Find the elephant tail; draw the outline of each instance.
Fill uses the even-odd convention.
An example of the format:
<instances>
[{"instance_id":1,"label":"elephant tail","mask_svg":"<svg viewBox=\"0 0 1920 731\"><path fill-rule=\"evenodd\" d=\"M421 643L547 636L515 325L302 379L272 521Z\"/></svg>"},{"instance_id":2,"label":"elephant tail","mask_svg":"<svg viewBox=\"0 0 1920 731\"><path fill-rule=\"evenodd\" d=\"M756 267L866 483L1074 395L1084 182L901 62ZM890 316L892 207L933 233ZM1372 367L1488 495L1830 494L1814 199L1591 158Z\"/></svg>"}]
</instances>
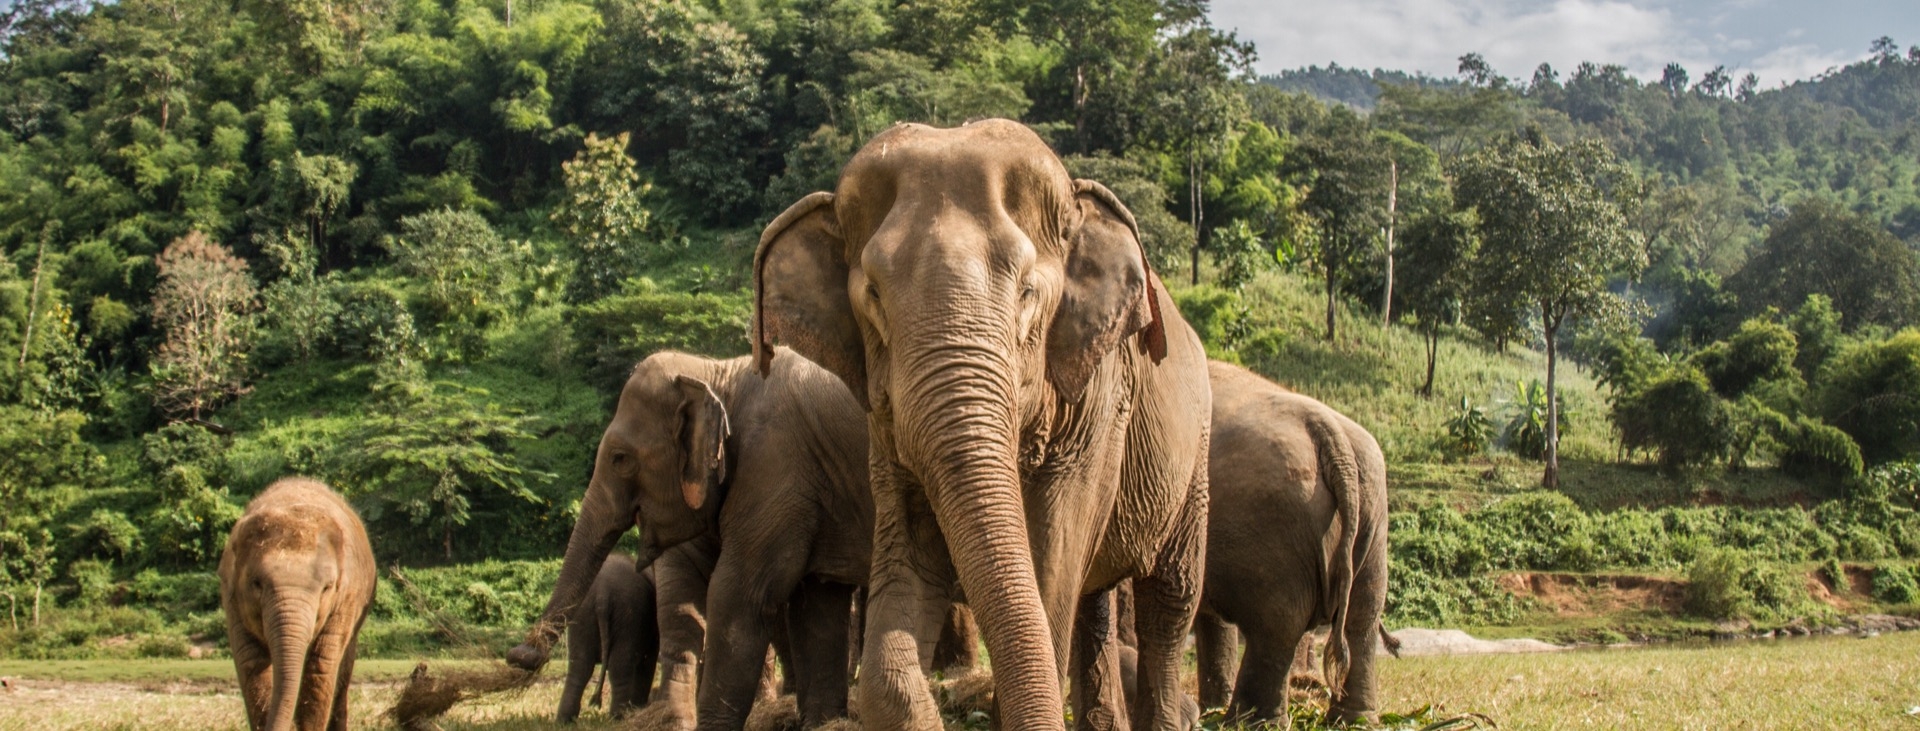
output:
<instances>
[{"instance_id":1,"label":"elephant tail","mask_svg":"<svg viewBox=\"0 0 1920 731\"><path fill-rule=\"evenodd\" d=\"M1306 420L1306 425L1316 445L1324 484L1333 493L1339 529L1338 543L1328 561L1323 580L1323 610L1330 612L1332 625L1323 659L1323 676L1336 701L1340 698L1352 659L1346 629L1357 564L1356 547L1364 508L1361 504L1362 480L1355 448L1337 417L1324 407Z\"/></svg>"}]
</instances>

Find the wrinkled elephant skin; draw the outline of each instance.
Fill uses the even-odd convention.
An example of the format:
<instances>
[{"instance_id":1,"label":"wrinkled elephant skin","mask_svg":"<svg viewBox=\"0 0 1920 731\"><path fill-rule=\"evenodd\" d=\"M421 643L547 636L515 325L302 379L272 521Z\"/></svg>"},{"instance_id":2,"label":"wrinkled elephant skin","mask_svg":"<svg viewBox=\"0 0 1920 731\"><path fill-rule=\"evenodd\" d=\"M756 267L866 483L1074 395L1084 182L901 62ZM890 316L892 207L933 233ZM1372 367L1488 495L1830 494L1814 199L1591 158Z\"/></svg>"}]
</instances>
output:
<instances>
[{"instance_id":1,"label":"wrinkled elephant skin","mask_svg":"<svg viewBox=\"0 0 1920 731\"><path fill-rule=\"evenodd\" d=\"M303 477L277 481L250 502L231 531L218 570L227 632L250 728L256 731L346 731L348 718L347 701L359 630L375 595L376 566L364 526L350 506L324 484Z\"/></svg>"},{"instance_id":2,"label":"wrinkled elephant skin","mask_svg":"<svg viewBox=\"0 0 1920 731\"><path fill-rule=\"evenodd\" d=\"M659 643L659 628L656 618L655 584L651 567L640 569L624 554L615 553L607 557L582 603L570 613L567 628L569 662L556 717L560 723L573 723L580 714L582 696L598 667L602 675L602 684L610 687L607 709L610 717L621 718L649 701ZM593 696L597 704L602 688L596 685Z\"/></svg>"},{"instance_id":3,"label":"wrinkled elephant skin","mask_svg":"<svg viewBox=\"0 0 1920 731\"><path fill-rule=\"evenodd\" d=\"M859 694L862 722L869 727L929 731L942 727L925 676L949 601L964 597L973 608L993 662L998 727L1025 731L1064 728L1061 688L1080 602L1131 576L1140 588L1142 694L1131 715L1136 728L1171 729L1178 723L1180 648L1198 602L1205 531L1208 389L1202 347L1148 267L1131 214L1098 182L1071 179L1057 156L1030 129L1009 120L986 120L951 129L899 124L870 140L845 167L834 192L810 193L767 226L756 253L754 347L762 368L780 341L836 374L868 409L875 528Z\"/></svg>"},{"instance_id":4,"label":"wrinkled elephant skin","mask_svg":"<svg viewBox=\"0 0 1920 731\"><path fill-rule=\"evenodd\" d=\"M645 554L640 561L654 570L661 682L652 702L665 707L668 727L739 730L754 702L770 644L792 644L788 677L799 698L803 721L810 725L846 714L847 630L853 587L867 582L873 506L868 486L866 424L858 403L837 378L796 354L782 351L765 378L753 371L750 359L716 360L673 352L656 353L635 366L601 440L593 472L548 606L525 642L508 653L508 662L528 670L544 664L559 628L581 602L608 553L625 532L639 524Z\"/></svg>"}]
</instances>

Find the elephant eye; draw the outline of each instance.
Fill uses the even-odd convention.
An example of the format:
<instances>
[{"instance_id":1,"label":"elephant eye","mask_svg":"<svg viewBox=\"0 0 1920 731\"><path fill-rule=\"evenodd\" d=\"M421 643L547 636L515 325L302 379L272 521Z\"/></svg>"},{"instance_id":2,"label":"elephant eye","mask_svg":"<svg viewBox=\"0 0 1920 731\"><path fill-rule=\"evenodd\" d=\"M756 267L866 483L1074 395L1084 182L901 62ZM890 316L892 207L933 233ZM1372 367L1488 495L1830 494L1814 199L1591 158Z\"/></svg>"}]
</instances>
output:
<instances>
[{"instance_id":1,"label":"elephant eye","mask_svg":"<svg viewBox=\"0 0 1920 731\"><path fill-rule=\"evenodd\" d=\"M1021 297L1022 301L1029 301L1037 296L1037 288L1031 284L1028 284L1023 286L1020 297Z\"/></svg>"}]
</instances>

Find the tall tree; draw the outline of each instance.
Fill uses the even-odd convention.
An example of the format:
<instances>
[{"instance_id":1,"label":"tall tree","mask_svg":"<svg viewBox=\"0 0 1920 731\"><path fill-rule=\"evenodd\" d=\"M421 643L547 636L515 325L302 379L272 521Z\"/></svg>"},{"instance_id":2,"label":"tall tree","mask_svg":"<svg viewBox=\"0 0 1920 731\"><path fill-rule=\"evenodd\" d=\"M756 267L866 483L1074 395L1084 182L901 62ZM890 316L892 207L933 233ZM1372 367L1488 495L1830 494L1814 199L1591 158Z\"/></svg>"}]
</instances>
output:
<instances>
[{"instance_id":1,"label":"tall tree","mask_svg":"<svg viewBox=\"0 0 1920 731\"><path fill-rule=\"evenodd\" d=\"M1525 138L1514 143L1477 152L1461 160L1454 168L1456 204L1477 211L1482 244L1472 273L1475 287L1533 310L1543 330L1547 359L1547 404L1543 485L1558 487L1557 339L1569 318L1618 302L1607 286L1612 276L1637 274L1646 264L1646 254L1617 202L1633 205L1639 187L1629 170L1601 143L1589 141L1562 146L1544 140Z\"/></svg>"},{"instance_id":2,"label":"tall tree","mask_svg":"<svg viewBox=\"0 0 1920 731\"><path fill-rule=\"evenodd\" d=\"M1246 104L1240 86L1254 59L1252 44L1240 41L1232 34L1222 34L1204 22L1204 15L1187 24L1183 31L1169 38L1155 80L1155 117L1159 133L1184 161L1187 185L1188 219L1195 231L1190 258L1190 282L1198 285L1201 253L1205 247L1208 226L1205 214L1207 169L1238 122L1246 116Z\"/></svg>"},{"instance_id":3,"label":"tall tree","mask_svg":"<svg viewBox=\"0 0 1920 731\"><path fill-rule=\"evenodd\" d=\"M200 232L192 232L171 244L155 261L161 279L153 300L154 319L167 334L153 360L155 400L165 412L197 421L222 399L245 392L246 357L252 338L249 316L255 305L255 286L244 262Z\"/></svg>"},{"instance_id":4,"label":"tall tree","mask_svg":"<svg viewBox=\"0 0 1920 731\"><path fill-rule=\"evenodd\" d=\"M1745 309L1755 314L1770 306L1784 311L1798 308L1813 293L1828 296L1849 331L1869 322L1897 328L1912 324L1920 310L1920 266L1913 249L1879 226L1825 198L1813 197L1796 204L1785 219L1775 223L1743 267L1727 279L1726 288L1736 294Z\"/></svg>"},{"instance_id":5,"label":"tall tree","mask_svg":"<svg viewBox=\"0 0 1920 731\"><path fill-rule=\"evenodd\" d=\"M1444 327L1460 322L1467 293L1471 263L1479 245L1475 232L1479 221L1471 210L1438 212L1411 219L1406 226L1400 252L1405 274L1399 292L1403 306L1402 312L1416 317L1426 350L1426 376L1418 392L1424 397L1432 397L1439 337Z\"/></svg>"},{"instance_id":6,"label":"tall tree","mask_svg":"<svg viewBox=\"0 0 1920 731\"><path fill-rule=\"evenodd\" d=\"M577 266L568 294L576 302L590 302L617 291L620 281L634 270L641 235L647 231L653 218L640 200L652 187L641 181L633 160L626 151L630 135L623 133L608 138L589 133L582 151L563 166L567 196L552 210L551 221L573 240Z\"/></svg>"},{"instance_id":7,"label":"tall tree","mask_svg":"<svg viewBox=\"0 0 1920 731\"><path fill-rule=\"evenodd\" d=\"M1326 338L1330 343L1337 338L1337 295L1348 269L1360 264L1385 224L1392 159L1384 145L1379 144L1365 119L1345 109L1336 109L1325 126L1304 138L1289 161L1289 168L1306 181L1307 193L1302 202L1302 210L1316 220L1318 230L1311 243L1310 254L1324 276L1326 300Z\"/></svg>"}]
</instances>

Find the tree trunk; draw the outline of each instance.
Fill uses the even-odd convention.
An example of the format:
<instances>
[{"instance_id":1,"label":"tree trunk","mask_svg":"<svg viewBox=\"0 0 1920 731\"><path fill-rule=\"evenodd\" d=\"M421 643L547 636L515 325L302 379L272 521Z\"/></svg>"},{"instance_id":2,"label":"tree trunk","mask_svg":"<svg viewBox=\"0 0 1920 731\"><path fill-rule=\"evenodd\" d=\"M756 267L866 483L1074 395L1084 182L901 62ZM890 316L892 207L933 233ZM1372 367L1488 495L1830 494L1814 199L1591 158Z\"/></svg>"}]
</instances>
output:
<instances>
[{"instance_id":1,"label":"tree trunk","mask_svg":"<svg viewBox=\"0 0 1920 731\"><path fill-rule=\"evenodd\" d=\"M1075 136L1078 152L1085 153L1088 148L1085 125L1085 109L1087 97L1085 75L1085 66L1083 62L1075 65L1074 72L1073 103L1075 119Z\"/></svg>"},{"instance_id":2,"label":"tree trunk","mask_svg":"<svg viewBox=\"0 0 1920 731\"><path fill-rule=\"evenodd\" d=\"M1391 311L1394 286L1394 239L1396 218L1397 192L1397 162L1390 161L1390 182L1388 206L1388 223L1385 233L1385 291L1382 308L1383 318L1383 328L1391 325Z\"/></svg>"},{"instance_id":3,"label":"tree trunk","mask_svg":"<svg viewBox=\"0 0 1920 731\"><path fill-rule=\"evenodd\" d=\"M1196 143L1196 147L1189 149L1189 183L1190 211L1194 232L1193 246L1190 255L1191 265L1190 284L1197 286L1199 282L1200 262L1204 231L1204 214L1202 198L1204 169L1201 163Z\"/></svg>"},{"instance_id":4,"label":"tree trunk","mask_svg":"<svg viewBox=\"0 0 1920 731\"><path fill-rule=\"evenodd\" d=\"M1333 257L1328 255L1324 266L1326 275L1325 280L1326 306L1326 340L1330 343L1335 342L1337 334L1336 291L1337 271Z\"/></svg>"},{"instance_id":5,"label":"tree trunk","mask_svg":"<svg viewBox=\"0 0 1920 731\"><path fill-rule=\"evenodd\" d=\"M1548 402L1545 429L1545 466L1542 485L1549 489L1557 489L1559 482L1559 467L1557 457L1558 427L1558 408L1556 388L1557 345L1556 338L1559 322L1546 316L1546 308L1543 307L1543 321L1545 328L1547 363L1546 397Z\"/></svg>"},{"instance_id":6,"label":"tree trunk","mask_svg":"<svg viewBox=\"0 0 1920 731\"><path fill-rule=\"evenodd\" d=\"M40 607L42 591L42 586L37 584L34 586L34 596L32 608L32 624L36 627L40 626Z\"/></svg>"},{"instance_id":7,"label":"tree trunk","mask_svg":"<svg viewBox=\"0 0 1920 731\"><path fill-rule=\"evenodd\" d=\"M27 304L27 312L18 367L23 369L32 342L34 325L36 317L37 302L42 276L47 235L43 234L40 239L31 287Z\"/></svg>"},{"instance_id":8,"label":"tree trunk","mask_svg":"<svg viewBox=\"0 0 1920 731\"><path fill-rule=\"evenodd\" d=\"M453 522L450 516L443 524L443 549L447 560L451 563L453 559L452 542L451 538L452 534Z\"/></svg>"},{"instance_id":9,"label":"tree trunk","mask_svg":"<svg viewBox=\"0 0 1920 731\"><path fill-rule=\"evenodd\" d=\"M1427 363L1425 380L1419 394L1426 398L1431 398L1434 379L1437 350L1438 329L1434 328L1427 331L1425 339L1427 346Z\"/></svg>"}]
</instances>

